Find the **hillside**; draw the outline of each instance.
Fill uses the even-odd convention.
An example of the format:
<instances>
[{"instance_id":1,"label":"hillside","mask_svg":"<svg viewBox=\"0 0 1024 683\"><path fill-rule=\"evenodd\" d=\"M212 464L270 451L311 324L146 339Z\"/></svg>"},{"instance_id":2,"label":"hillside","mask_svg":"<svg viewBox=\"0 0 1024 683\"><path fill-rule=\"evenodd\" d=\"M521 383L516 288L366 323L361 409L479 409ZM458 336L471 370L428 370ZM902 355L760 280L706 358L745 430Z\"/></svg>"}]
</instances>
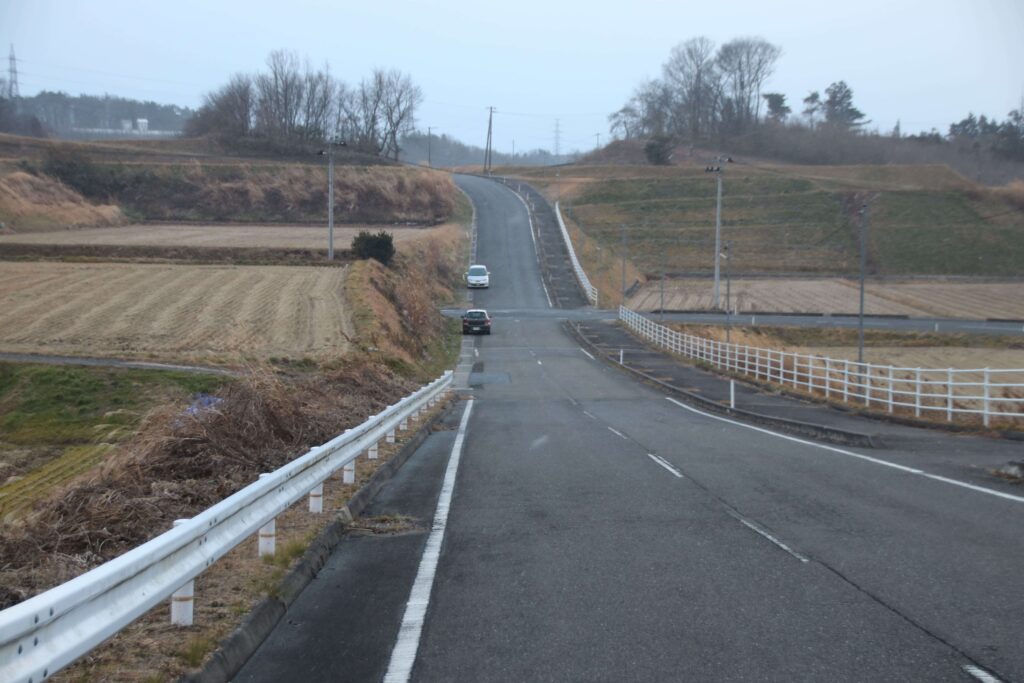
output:
<instances>
[{"instance_id":1,"label":"hillside","mask_svg":"<svg viewBox=\"0 0 1024 683\"><path fill-rule=\"evenodd\" d=\"M869 207L868 270L875 275L1024 276L1024 208L1021 187L987 188L974 184L942 165L902 165L806 166L743 162L723 166L722 239L732 241L734 274L850 274L858 271L860 210L865 201ZM566 214L603 248L603 258L620 257L624 238L629 258L648 276L662 273L708 274L713 263L716 181L696 160L686 166L604 165L512 170L508 172L541 187L552 200L560 198Z\"/></svg>"},{"instance_id":2,"label":"hillside","mask_svg":"<svg viewBox=\"0 0 1024 683\"><path fill-rule=\"evenodd\" d=\"M312 151L285 156L270 152L243 156L222 154L210 140L194 139L152 142L108 143L65 143L0 135L0 183L19 172L51 182L56 180L94 205L114 205L136 220L204 222L323 223L327 218L327 169L323 158ZM367 162L366 156L342 151L337 154L335 173L335 219L340 223L405 223L432 225L446 221L454 211L457 189L446 174L423 169ZM49 222L58 228L76 226L74 221L61 221L59 217ZM48 224L39 219L30 230Z\"/></svg>"}]
</instances>

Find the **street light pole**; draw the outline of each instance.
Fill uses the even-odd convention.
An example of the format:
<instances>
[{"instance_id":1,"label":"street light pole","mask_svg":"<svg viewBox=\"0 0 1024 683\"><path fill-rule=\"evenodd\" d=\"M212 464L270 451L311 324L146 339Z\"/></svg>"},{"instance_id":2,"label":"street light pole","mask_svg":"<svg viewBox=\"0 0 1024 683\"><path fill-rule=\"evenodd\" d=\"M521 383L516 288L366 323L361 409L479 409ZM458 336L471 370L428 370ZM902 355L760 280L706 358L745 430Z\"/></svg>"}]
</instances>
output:
<instances>
[{"instance_id":1,"label":"street light pole","mask_svg":"<svg viewBox=\"0 0 1024 683\"><path fill-rule=\"evenodd\" d=\"M725 252L723 257L726 261L726 277L727 281L726 296L726 342L730 343L731 321L731 240L727 240L725 244Z\"/></svg>"},{"instance_id":2,"label":"street light pole","mask_svg":"<svg viewBox=\"0 0 1024 683\"><path fill-rule=\"evenodd\" d=\"M427 140L428 144L428 167L432 167L431 154L431 137L432 127L428 126L427 128L428 132Z\"/></svg>"},{"instance_id":3,"label":"street light pole","mask_svg":"<svg viewBox=\"0 0 1024 683\"><path fill-rule=\"evenodd\" d=\"M720 265L719 260L721 245L721 214L722 192L722 173L719 166L716 173L717 179L716 225L715 230L715 252L714 275L713 298L713 308L719 309L720 305L719 299L720 283Z\"/></svg>"}]
</instances>

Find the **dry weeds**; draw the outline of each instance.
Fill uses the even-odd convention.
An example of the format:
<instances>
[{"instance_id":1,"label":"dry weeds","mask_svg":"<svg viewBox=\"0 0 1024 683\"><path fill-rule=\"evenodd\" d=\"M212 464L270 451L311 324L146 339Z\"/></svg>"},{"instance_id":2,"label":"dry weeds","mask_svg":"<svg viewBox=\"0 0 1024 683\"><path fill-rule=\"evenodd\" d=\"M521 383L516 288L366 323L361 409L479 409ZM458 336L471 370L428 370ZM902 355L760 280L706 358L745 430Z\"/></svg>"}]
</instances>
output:
<instances>
[{"instance_id":1,"label":"dry weeds","mask_svg":"<svg viewBox=\"0 0 1024 683\"><path fill-rule=\"evenodd\" d=\"M119 225L125 223L125 217L117 206L91 204L78 193L56 180L46 177L39 177L19 171L0 176L0 223L4 224L2 232L30 232L44 230L62 229L68 227L86 227Z\"/></svg>"}]
</instances>

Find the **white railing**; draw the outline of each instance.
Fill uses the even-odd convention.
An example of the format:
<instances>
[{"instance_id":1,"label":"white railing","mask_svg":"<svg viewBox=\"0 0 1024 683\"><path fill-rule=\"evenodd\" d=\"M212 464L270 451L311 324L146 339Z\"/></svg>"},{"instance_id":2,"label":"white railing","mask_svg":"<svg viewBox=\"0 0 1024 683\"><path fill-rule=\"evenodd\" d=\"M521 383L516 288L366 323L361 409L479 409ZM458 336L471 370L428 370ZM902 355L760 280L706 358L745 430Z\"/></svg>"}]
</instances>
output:
<instances>
[{"instance_id":1,"label":"white railing","mask_svg":"<svg viewBox=\"0 0 1024 683\"><path fill-rule=\"evenodd\" d=\"M563 220L560 211L559 202L555 203L555 212L560 230L564 240L572 265L575 274L588 299L592 305L598 306L598 290L591 283L576 255L571 239Z\"/></svg>"},{"instance_id":2,"label":"white railing","mask_svg":"<svg viewBox=\"0 0 1024 683\"><path fill-rule=\"evenodd\" d=\"M1024 369L932 369L873 364L716 341L675 331L625 307L619 307L619 319L640 336L669 351L707 363L715 368L786 386L832 400L860 403L867 407L892 413L898 410L919 417L932 414L953 422L954 416L981 416L983 426L989 426L992 418L1024 418Z\"/></svg>"},{"instance_id":3,"label":"white railing","mask_svg":"<svg viewBox=\"0 0 1024 683\"><path fill-rule=\"evenodd\" d=\"M86 653L172 595L171 621L188 626L192 621L192 591L194 578L241 542L258 532L260 555L274 553L275 519L280 513L308 494L311 513L322 511L323 482L342 469L346 483L354 481L354 461L364 452L375 459L379 441L394 442L396 429L407 429L408 422L436 403L450 389L453 374L449 371L437 380L325 444L315 448L189 520L179 520L171 530L122 555L66 583L0 612L0 682L42 681Z\"/></svg>"}]
</instances>

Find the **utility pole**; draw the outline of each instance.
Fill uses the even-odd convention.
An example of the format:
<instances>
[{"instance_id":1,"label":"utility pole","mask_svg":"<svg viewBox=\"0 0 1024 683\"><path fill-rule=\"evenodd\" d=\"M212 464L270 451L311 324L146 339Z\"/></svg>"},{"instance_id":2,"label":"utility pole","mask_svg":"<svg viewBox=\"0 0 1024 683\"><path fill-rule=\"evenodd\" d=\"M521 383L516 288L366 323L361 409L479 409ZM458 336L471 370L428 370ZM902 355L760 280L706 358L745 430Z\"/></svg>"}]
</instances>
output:
<instances>
[{"instance_id":1,"label":"utility pole","mask_svg":"<svg viewBox=\"0 0 1024 683\"><path fill-rule=\"evenodd\" d=\"M515 161L516 156L515 149L515 140L513 137L512 142L512 154L513 164Z\"/></svg>"},{"instance_id":2,"label":"utility pole","mask_svg":"<svg viewBox=\"0 0 1024 683\"><path fill-rule=\"evenodd\" d=\"M716 219L715 230L714 273L713 296L713 309L720 310L720 269L721 235L721 211L723 184L721 162L732 162L732 157L720 156L714 160L718 165L705 167L705 173L715 173L717 180Z\"/></svg>"},{"instance_id":3,"label":"utility pole","mask_svg":"<svg viewBox=\"0 0 1024 683\"><path fill-rule=\"evenodd\" d=\"M336 146L345 146L346 142L332 138L327 140L326 151L321 150L317 153L322 156L326 154L328 158L328 251L327 261L334 261L334 247L333 243L334 223L334 152Z\"/></svg>"},{"instance_id":4,"label":"utility pole","mask_svg":"<svg viewBox=\"0 0 1024 683\"><path fill-rule=\"evenodd\" d=\"M864 320L865 298L865 279L868 227L868 204L864 203L861 210L860 251L859 305L858 328L858 363L864 363Z\"/></svg>"},{"instance_id":5,"label":"utility pole","mask_svg":"<svg viewBox=\"0 0 1024 683\"><path fill-rule=\"evenodd\" d=\"M432 127L428 126L427 129L428 133L427 137L428 149L428 167L432 167L431 152L431 139Z\"/></svg>"},{"instance_id":6,"label":"utility pole","mask_svg":"<svg viewBox=\"0 0 1024 683\"><path fill-rule=\"evenodd\" d=\"M726 261L726 277L727 281L726 296L726 342L730 343L731 321L732 308L731 303L731 240L726 240L725 247L725 252L723 257Z\"/></svg>"},{"instance_id":7,"label":"utility pole","mask_svg":"<svg viewBox=\"0 0 1024 683\"><path fill-rule=\"evenodd\" d=\"M601 149L600 148L600 133L595 133L595 150Z\"/></svg>"},{"instance_id":8,"label":"utility pole","mask_svg":"<svg viewBox=\"0 0 1024 683\"><path fill-rule=\"evenodd\" d=\"M627 250L628 246L626 225L622 223L621 228L622 256L621 275L622 301L621 305L625 306L626 300L626 268Z\"/></svg>"},{"instance_id":9,"label":"utility pole","mask_svg":"<svg viewBox=\"0 0 1024 683\"><path fill-rule=\"evenodd\" d=\"M495 110L494 106L488 106L487 111L487 144L484 148L483 153L483 175L490 175L490 155L493 155L490 151L490 143L492 143L492 126L494 122L495 114Z\"/></svg>"},{"instance_id":10,"label":"utility pole","mask_svg":"<svg viewBox=\"0 0 1024 683\"><path fill-rule=\"evenodd\" d=\"M554 140L554 149L555 163L560 163L560 120L556 119L555 123Z\"/></svg>"}]
</instances>

